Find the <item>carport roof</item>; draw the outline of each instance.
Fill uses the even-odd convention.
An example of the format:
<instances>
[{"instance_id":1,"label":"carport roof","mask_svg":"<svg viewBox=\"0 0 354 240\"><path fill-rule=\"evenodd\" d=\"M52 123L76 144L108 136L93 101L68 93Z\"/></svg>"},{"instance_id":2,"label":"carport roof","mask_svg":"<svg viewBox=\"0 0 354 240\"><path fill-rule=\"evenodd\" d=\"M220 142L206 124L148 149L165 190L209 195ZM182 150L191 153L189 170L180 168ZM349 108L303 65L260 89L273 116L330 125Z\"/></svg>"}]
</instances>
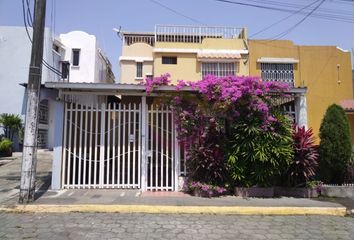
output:
<instances>
[{"instance_id":1,"label":"carport roof","mask_svg":"<svg viewBox=\"0 0 354 240\"><path fill-rule=\"evenodd\" d=\"M117 94L132 93L139 95L143 95L146 94L146 88L144 85L136 84L131 84L109 83L87 83L65 82L46 82L45 85L46 88L56 89L64 91L65 93L72 92L72 93L77 92L88 92L94 94L98 94L102 95L106 93L107 96L111 93ZM176 92L176 86L170 85L168 86L158 86L154 87L154 93L172 92ZM302 94L307 92L307 88L292 88L287 92L294 94ZM196 92L198 91L188 86L186 86L179 91L184 92Z\"/></svg>"}]
</instances>

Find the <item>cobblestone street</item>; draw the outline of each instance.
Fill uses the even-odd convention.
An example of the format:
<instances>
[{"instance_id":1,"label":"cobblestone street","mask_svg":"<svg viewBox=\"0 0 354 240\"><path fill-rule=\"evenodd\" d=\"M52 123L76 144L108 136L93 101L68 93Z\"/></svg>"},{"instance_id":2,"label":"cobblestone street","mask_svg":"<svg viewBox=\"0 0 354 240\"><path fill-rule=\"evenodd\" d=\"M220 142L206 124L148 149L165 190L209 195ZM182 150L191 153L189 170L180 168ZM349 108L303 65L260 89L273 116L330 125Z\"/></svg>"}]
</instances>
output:
<instances>
[{"instance_id":1,"label":"cobblestone street","mask_svg":"<svg viewBox=\"0 0 354 240\"><path fill-rule=\"evenodd\" d=\"M170 214L128 214L80 213L54 214L16 214L2 212L0 216L0 239L101 239L219 239L353 239L354 233L354 218L346 217L316 216L252 216L183 214L184 215Z\"/></svg>"}]
</instances>

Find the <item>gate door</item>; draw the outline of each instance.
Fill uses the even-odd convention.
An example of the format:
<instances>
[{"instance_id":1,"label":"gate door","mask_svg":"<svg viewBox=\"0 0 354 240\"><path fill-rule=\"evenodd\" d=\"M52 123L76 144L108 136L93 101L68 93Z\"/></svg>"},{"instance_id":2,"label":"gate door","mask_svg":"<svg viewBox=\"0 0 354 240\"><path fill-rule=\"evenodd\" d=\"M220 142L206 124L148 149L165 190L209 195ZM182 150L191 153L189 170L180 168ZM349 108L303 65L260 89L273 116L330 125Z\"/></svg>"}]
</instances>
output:
<instances>
[{"instance_id":1,"label":"gate door","mask_svg":"<svg viewBox=\"0 0 354 240\"><path fill-rule=\"evenodd\" d=\"M172 112L168 106L149 104L148 108L146 132L147 140L146 147L147 145L147 165L146 188L150 191L175 191L176 166L175 168L176 150L178 147L175 137L175 130Z\"/></svg>"},{"instance_id":2,"label":"gate door","mask_svg":"<svg viewBox=\"0 0 354 240\"><path fill-rule=\"evenodd\" d=\"M141 147L141 105L131 104L104 104L87 106L71 103L65 104L63 151L62 184L62 188L140 188L141 156L140 145Z\"/></svg>"}]
</instances>

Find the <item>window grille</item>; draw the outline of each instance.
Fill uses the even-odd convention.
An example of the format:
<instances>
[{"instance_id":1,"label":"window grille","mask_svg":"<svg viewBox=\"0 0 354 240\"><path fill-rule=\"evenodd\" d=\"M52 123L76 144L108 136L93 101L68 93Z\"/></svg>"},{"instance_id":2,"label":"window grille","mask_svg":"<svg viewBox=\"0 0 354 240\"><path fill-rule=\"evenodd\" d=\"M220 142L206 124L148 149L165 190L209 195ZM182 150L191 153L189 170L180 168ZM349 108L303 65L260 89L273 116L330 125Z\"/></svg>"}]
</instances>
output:
<instances>
[{"instance_id":1,"label":"window grille","mask_svg":"<svg viewBox=\"0 0 354 240\"><path fill-rule=\"evenodd\" d=\"M291 118L293 123L296 123L296 116L295 105L295 101L291 101L291 102L286 103L282 105L283 111L283 112Z\"/></svg>"},{"instance_id":2,"label":"window grille","mask_svg":"<svg viewBox=\"0 0 354 240\"><path fill-rule=\"evenodd\" d=\"M143 76L143 63L141 62L137 62L136 65L136 78L142 78Z\"/></svg>"},{"instance_id":3,"label":"window grille","mask_svg":"<svg viewBox=\"0 0 354 240\"><path fill-rule=\"evenodd\" d=\"M212 62L204 62L206 63L202 63L202 78L203 78L207 75L213 75L219 77L234 75L238 72L238 63L232 62L232 63Z\"/></svg>"},{"instance_id":4,"label":"window grille","mask_svg":"<svg viewBox=\"0 0 354 240\"><path fill-rule=\"evenodd\" d=\"M46 100L42 100L39 105L39 120L38 120L40 124L48 124L49 120L48 107L48 101Z\"/></svg>"},{"instance_id":5,"label":"window grille","mask_svg":"<svg viewBox=\"0 0 354 240\"><path fill-rule=\"evenodd\" d=\"M38 148L43 149L47 148L48 132L48 130L44 129L38 129L37 142L37 144Z\"/></svg>"},{"instance_id":6,"label":"window grille","mask_svg":"<svg viewBox=\"0 0 354 240\"><path fill-rule=\"evenodd\" d=\"M265 81L274 81L287 83L291 86L294 86L294 66L293 64L273 63L261 63L261 78Z\"/></svg>"}]
</instances>

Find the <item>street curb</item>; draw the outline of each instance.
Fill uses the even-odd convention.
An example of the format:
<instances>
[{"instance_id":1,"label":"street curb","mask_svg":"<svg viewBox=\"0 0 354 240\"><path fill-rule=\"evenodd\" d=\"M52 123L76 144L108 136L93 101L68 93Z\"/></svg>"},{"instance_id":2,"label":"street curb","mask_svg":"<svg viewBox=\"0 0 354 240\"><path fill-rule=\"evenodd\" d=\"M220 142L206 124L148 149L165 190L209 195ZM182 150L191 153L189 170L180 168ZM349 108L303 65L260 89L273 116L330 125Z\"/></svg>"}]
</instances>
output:
<instances>
[{"instance_id":1,"label":"street curb","mask_svg":"<svg viewBox=\"0 0 354 240\"><path fill-rule=\"evenodd\" d=\"M89 212L114 213L154 213L177 214L222 214L245 215L321 215L342 216L346 216L346 208L342 207L258 207L236 206L164 206L142 205L19 205L12 207L0 207L0 211L18 213L50 213Z\"/></svg>"}]
</instances>

